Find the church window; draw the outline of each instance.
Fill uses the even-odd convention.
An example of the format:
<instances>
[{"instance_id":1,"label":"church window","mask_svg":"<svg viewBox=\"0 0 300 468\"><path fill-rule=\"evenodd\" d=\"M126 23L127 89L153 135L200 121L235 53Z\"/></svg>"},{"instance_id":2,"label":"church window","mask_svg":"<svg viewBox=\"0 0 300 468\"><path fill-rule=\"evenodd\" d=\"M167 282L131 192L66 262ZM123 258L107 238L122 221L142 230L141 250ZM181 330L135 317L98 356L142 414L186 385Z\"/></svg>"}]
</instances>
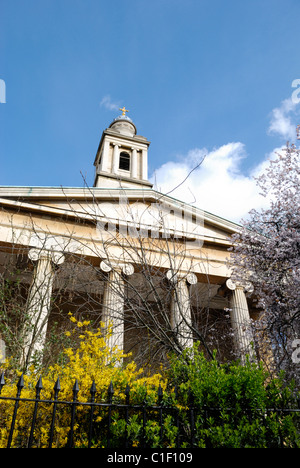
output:
<instances>
[{"instance_id":1,"label":"church window","mask_svg":"<svg viewBox=\"0 0 300 468\"><path fill-rule=\"evenodd\" d=\"M121 169L129 171L130 169L130 156L126 151L125 153L124 151L120 153L119 168L120 169Z\"/></svg>"}]
</instances>

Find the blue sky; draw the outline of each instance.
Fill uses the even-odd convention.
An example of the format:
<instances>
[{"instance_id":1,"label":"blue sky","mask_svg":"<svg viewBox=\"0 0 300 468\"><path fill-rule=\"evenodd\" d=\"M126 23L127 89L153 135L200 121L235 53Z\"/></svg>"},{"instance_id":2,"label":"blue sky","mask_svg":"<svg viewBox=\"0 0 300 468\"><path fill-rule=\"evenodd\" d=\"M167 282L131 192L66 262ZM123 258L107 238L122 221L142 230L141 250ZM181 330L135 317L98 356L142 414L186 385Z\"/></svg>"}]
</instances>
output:
<instances>
[{"instance_id":1,"label":"blue sky","mask_svg":"<svg viewBox=\"0 0 300 468\"><path fill-rule=\"evenodd\" d=\"M256 201L256 195L250 196L251 186L247 203L228 209L252 177L264 163L266 156L295 136L292 130L300 120L300 106L291 101L293 80L300 79L300 1L296 0L116 0L0 0L0 78L6 83L6 103L0 103L0 185L45 186L83 186L82 172L89 184L93 183L93 161L102 132L120 112L116 108L125 105L140 134L150 139L149 160L150 177L156 171L156 182L162 191L170 190L170 183L177 183L203 155L207 155L205 165L193 174L194 178L177 197L187 196L209 211L236 220ZM212 204L212 187L217 195ZM228 199L221 193L228 187ZM220 180L227 184L218 190Z\"/></svg>"}]
</instances>

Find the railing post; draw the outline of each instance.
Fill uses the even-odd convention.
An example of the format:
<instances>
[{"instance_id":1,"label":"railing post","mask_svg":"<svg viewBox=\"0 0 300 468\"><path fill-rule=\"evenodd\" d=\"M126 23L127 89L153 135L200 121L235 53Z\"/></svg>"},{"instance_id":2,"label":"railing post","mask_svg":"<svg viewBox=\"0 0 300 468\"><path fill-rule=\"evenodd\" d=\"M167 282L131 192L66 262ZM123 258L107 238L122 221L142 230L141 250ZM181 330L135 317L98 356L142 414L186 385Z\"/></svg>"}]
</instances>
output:
<instances>
[{"instance_id":1,"label":"railing post","mask_svg":"<svg viewBox=\"0 0 300 468\"><path fill-rule=\"evenodd\" d=\"M144 400L143 399L142 410L142 418L143 422L142 435L142 448L146 448L146 431L147 417L146 404L147 406L146 398L146 396Z\"/></svg>"},{"instance_id":2,"label":"railing post","mask_svg":"<svg viewBox=\"0 0 300 468\"><path fill-rule=\"evenodd\" d=\"M75 418L75 414L76 410L78 393L79 393L79 389L78 380L76 379L73 389L73 398L71 414L71 425L69 435L69 440L68 447L71 448L72 448L73 444L74 428Z\"/></svg>"},{"instance_id":3,"label":"railing post","mask_svg":"<svg viewBox=\"0 0 300 468\"><path fill-rule=\"evenodd\" d=\"M191 448L194 448L195 444L195 424L194 405L194 396L192 392L190 390L189 399L189 407L190 417L191 435Z\"/></svg>"},{"instance_id":4,"label":"railing post","mask_svg":"<svg viewBox=\"0 0 300 468\"><path fill-rule=\"evenodd\" d=\"M0 395L2 390L2 389L5 384L4 373L5 372L2 372L0 378Z\"/></svg>"},{"instance_id":5,"label":"railing post","mask_svg":"<svg viewBox=\"0 0 300 468\"><path fill-rule=\"evenodd\" d=\"M58 378L55 384L54 389L54 401L53 408L51 425L49 439L49 448L52 448L53 438L55 423L56 412L57 406L58 394L61 389L59 378Z\"/></svg>"},{"instance_id":6,"label":"railing post","mask_svg":"<svg viewBox=\"0 0 300 468\"><path fill-rule=\"evenodd\" d=\"M20 396L23 388L24 388L24 381L23 374L22 374L17 384L17 392L16 399L15 403L13 416L11 425L10 432L8 440L7 448L10 448L11 446L13 435L15 424L16 418L20 400Z\"/></svg>"},{"instance_id":7,"label":"railing post","mask_svg":"<svg viewBox=\"0 0 300 468\"><path fill-rule=\"evenodd\" d=\"M40 377L37 383L36 388L36 397L33 415L31 429L30 435L27 448L31 448L33 442L34 432L36 420L38 405L38 404L40 400L40 394L43 387L41 377Z\"/></svg>"},{"instance_id":8,"label":"railing post","mask_svg":"<svg viewBox=\"0 0 300 468\"><path fill-rule=\"evenodd\" d=\"M126 424L125 433L125 448L128 448L129 444L128 443L128 432L129 414L130 396L130 388L128 384L127 385L125 391L126 400L125 403L125 420Z\"/></svg>"},{"instance_id":9,"label":"railing post","mask_svg":"<svg viewBox=\"0 0 300 468\"><path fill-rule=\"evenodd\" d=\"M159 414L160 434L160 440L161 446L163 443L163 411L162 407L163 391L161 385L159 385L158 392L158 396Z\"/></svg>"},{"instance_id":10,"label":"railing post","mask_svg":"<svg viewBox=\"0 0 300 468\"><path fill-rule=\"evenodd\" d=\"M112 402L114 391L112 382L111 382L108 389L108 425L107 444L107 448L110 448L110 444L111 430L110 432L111 424L112 406Z\"/></svg>"},{"instance_id":11,"label":"railing post","mask_svg":"<svg viewBox=\"0 0 300 468\"><path fill-rule=\"evenodd\" d=\"M180 448L180 427L179 410L177 406L176 408L176 403L178 399L178 387L176 383L174 390L175 401L174 404L174 410L175 422L177 430L176 443L176 448Z\"/></svg>"},{"instance_id":12,"label":"railing post","mask_svg":"<svg viewBox=\"0 0 300 468\"><path fill-rule=\"evenodd\" d=\"M88 448L91 448L92 435L93 429L93 424L94 406L96 392L96 388L95 381L93 381L90 391L91 397L91 402L90 407L91 405L90 416L89 431L88 444Z\"/></svg>"}]
</instances>

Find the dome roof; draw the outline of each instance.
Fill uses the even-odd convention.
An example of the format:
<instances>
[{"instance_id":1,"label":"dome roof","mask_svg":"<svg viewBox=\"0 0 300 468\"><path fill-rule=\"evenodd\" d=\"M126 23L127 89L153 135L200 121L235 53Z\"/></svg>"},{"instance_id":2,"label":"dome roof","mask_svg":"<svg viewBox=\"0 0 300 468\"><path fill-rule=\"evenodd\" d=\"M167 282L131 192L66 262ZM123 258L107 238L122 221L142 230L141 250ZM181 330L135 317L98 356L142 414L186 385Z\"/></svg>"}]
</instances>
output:
<instances>
[{"instance_id":1,"label":"dome roof","mask_svg":"<svg viewBox=\"0 0 300 468\"><path fill-rule=\"evenodd\" d=\"M122 115L121 115L114 119L114 121L110 124L109 128L113 129L113 130L118 132L123 135L131 136L132 137L136 135L137 131L135 126L132 120L126 115L125 114L125 108L121 109L119 109L123 111Z\"/></svg>"}]
</instances>

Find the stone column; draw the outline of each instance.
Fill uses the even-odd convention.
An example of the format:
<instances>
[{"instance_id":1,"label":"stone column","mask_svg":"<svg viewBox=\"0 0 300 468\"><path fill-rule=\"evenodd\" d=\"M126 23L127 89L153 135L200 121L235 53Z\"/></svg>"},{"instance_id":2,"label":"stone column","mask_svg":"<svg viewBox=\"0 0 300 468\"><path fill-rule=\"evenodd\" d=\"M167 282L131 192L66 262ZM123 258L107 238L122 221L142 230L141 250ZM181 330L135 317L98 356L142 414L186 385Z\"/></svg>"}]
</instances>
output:
<instances>
[{"instance_id":1,"label":"stone column","mask_svg":"<svg viewBox=\"0 0 300 468\"><path fill-rule=\"evenodd\" d=\"M142 179L144 180L148 180L148 167L147 154L147 150L143 149L142 152Z\"/></svg>"},{"instance_id":2,"label":"stone column","mask_svg":"<svg viewBox=\"0 0 300 468\"><path fill-rule=\"evenodd\" d=\"M100 171L109 172L108 164L109 160L109 155L110 143L107 139L104 144L103 150L100 163L99 169Z\"/></svg>"},{"instance_id":3,"label":"stone column","mask_svg":"<svg viewBox=\"0 0 300 468\"><path fill-rule=\"evenodd\" d=\"M116 174L118 173L119 165L119 157L120 159L119 150L119 145L115 144L114 146L113 153L112 171L112 173Z\"/></svg>"},{"instance_id":4,"label":"stone column","mask_svg":"<svg viewBox=\"0 0 300 468\"><path fill-rule=\"evenodd\" d=\"M230 279L226 281L226 286L232 291L230 303L231 315L231 323L234 333L234 338L235 348L237 353L243 362L245 361L245 356L248 355L251 359L255 359L255 355L253 347L253 336L251 328L251 321L244 286L238 283L235 283Z\"/></svg>"},{"instance_id":5,"label":"stone column","mask_svg":"<svg viewBox=\"0 0 300 468\"><path fill-rule=\"evenodd\" d=\"M132 148L131 161L131 177L137 179L137 150L134 148Z\"/></svg>"},{"instance_id":6,"label":"stone column","mask_svg":"<svg viewBox=\"0 0 300 468\"><path fill-rule=\"evenodd\" d=\"M130 264L113 264L103 261L102 261L100 265L101 270L108 273L108 278L105 286L103 300L103 309L102 318L106 331L111 326L111 333L107 340L107 347L111 350L116 347L123 351L124 347L124 295L125 291L124 276L122 275L128 276L132 275L134 271L134 267Z\"/></svg>"},{"instance_id":7,"label":"stone column","mask_svg":"<svg viewBox=\"0 0 300 468\"><path fill-rule=\"evenodd\" d=\"M54 265L61 265L64 261L64 254L46 250L31 249L28 254L29 258L36 263L33 278L28 297L26 312L29 323L26 327L26 334L24 338L25 345L24 349L23 364L28 364L31 358L35 352L42 352L44 346L51 304L51 299L54 276Z\"/></svg>"},{"instance_id":8,"label":"stone column","mask_svg":"<svg viewBox=\"0 0 300 468\"><path fill-rule=\"evenodd\" d=\"M5 362L6 356L6 347L5 342L2 338L0 334L0 364Z\"/></svg>"},{"instance_id":9,"label":"stone column","mask_svg":"<svg viewBox=\"0 0 300 468\"><path fill-rule=\"evenodd\" d=\"M193 346L192 320L191 313L191 307L189 291L189 285L197 283L197 278L195 274L191 273L186 275L182 274L176 274L170 269L166 274L166 276L174 288L172 292L171 307L171 315L170 320L172 328L176 334L181 348L189 348Z\"/></svg>"}]
</instances>

